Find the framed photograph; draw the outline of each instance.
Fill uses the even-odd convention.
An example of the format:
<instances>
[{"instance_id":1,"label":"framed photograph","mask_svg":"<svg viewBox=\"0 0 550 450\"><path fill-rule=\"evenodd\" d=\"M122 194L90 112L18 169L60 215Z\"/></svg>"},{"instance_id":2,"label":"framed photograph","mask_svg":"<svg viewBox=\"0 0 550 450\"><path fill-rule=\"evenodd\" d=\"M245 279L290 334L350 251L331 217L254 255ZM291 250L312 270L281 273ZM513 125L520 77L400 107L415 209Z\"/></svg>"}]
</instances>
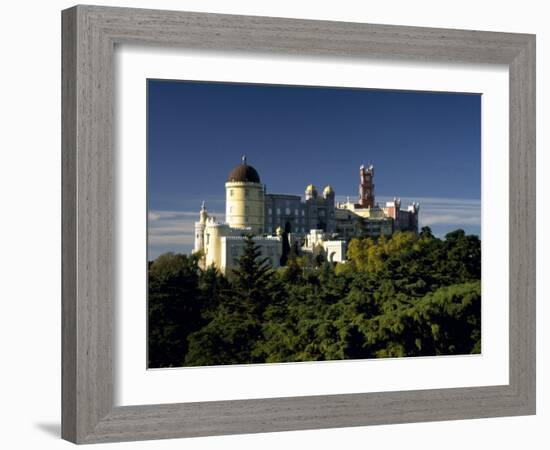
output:
<instances>
[{"instance_id":1,"label":"framed photograph","mask_svg":"<svg viewBox=\"0 0 550 450\"><path fill-rule=\"evenodd\" d=\"M535 414L535 39L534 35L87 6L76 6L62 12L63 162L62 436L69 441L83 443L169 438Z\"/></svg>"}]
</instances>

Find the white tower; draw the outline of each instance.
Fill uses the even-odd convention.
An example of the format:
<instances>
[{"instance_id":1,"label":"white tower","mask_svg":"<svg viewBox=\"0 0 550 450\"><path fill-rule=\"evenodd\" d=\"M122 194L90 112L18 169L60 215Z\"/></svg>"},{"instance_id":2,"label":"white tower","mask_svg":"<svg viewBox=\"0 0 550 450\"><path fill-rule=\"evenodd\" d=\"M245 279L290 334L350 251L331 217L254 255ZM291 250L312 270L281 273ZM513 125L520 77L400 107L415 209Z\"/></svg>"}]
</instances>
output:
<instances>
[{"instance_id":1,"label":"white tower","mask_svg":"<svg viewBox=\"0 0 550 450\"><path fill-rule=\"evenodd\" d=\"M205 202L203 201L200 212L199 217L200 217L199 222L195 222L195 241L194 248L193 252L204 251L204 234L206 223L208 216Z\"/></svg>"},{"instance_id":2,"label":"white tower","mask_svg":"<svg viewBox=\"0 0 550 450\"><path fill-rule=\"evenodd\" d=\"M225 185L226 189L226 223L233 228L241 228L250 227L253 234L262 234L264 230L265 215L264 206L265 201L263 187L258 172L251 166L247 164L246 156L243 156L241 163L232 170L229 175Z\"/></svg>"}]
</instances>

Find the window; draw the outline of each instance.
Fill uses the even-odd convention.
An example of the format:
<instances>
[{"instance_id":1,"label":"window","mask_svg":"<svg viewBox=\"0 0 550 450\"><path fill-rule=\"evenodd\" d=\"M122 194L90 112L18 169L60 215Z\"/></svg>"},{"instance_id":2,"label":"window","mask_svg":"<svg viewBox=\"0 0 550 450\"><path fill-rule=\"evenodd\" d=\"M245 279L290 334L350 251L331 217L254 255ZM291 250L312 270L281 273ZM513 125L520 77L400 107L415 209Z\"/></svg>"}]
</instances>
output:
<instances>
[{"instance_id":1,"label":"window","mask_svg":"<svg viewBox=\"0 0 550 450\"><path fill-rule=\"evenodd\" d=\"M272 215L272 208L269 208L268 210L268 214L271 215Z\"/></svg>"},{"instance_id":2,"label":"window","mask_svg":"<svg viewBox=\"0 0 550 450\"><path fill-rule=\"evenodd\" d=\"M302 209L301 214L302 212L302 216L305 216L305 210Z\"/></svg>"},{"instance_id":3,"label":"window","mask_svg":"<svg viewBox=\"0 0 550 450\"><path fill-rule=\"evenodd\" d=\"M299 210L297 209L295 209L295 215L298 216L299 214Z\"/></svg>"},{"instance_id":4,"label":"window","mask_svg":"<svg viewBox=\"0 0 550 450\"><path fill-rule=\"evenodd\" d=\"M290 208L287 207L285 210L285 213L286 215L290 215Z\"/></svg>"},{"instance_id":5,"label":"window","mask_svg":"<svg viewBox=\"0 0 550 450\"><path fill-rule=\"evenodd\" d=\"M281 213L281 209L279 208L278 207L276 211L277 215L280 215Z\"/></svg>"}]
</instances>

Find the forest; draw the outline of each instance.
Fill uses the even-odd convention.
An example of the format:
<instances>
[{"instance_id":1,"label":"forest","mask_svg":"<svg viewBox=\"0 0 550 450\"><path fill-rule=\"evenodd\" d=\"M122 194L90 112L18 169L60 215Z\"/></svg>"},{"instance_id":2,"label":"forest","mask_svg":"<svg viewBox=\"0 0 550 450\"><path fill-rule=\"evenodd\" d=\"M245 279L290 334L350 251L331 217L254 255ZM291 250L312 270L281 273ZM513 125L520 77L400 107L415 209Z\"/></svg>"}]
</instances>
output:
<instances>
[{"instance_id":1,"label":"forest","mask_svg":"<svg viewBox=\"0 0 550 450\"><path fill-rule=\"evenodd\" d=\"M200 255L165 253L148 264L148 368L356 359L468 354L481 353L481 244L478 237L457 229L442 238L435 237L427 226L420 233L398 232L389 237L352 239L348 246L346 263L334 264L318 259L311 261L291 250L284 267L273 269L262 258L251 237L247 237L245 248L234 269L224 275L214 268L200 269Z\"/></svg>"}]
</instances>

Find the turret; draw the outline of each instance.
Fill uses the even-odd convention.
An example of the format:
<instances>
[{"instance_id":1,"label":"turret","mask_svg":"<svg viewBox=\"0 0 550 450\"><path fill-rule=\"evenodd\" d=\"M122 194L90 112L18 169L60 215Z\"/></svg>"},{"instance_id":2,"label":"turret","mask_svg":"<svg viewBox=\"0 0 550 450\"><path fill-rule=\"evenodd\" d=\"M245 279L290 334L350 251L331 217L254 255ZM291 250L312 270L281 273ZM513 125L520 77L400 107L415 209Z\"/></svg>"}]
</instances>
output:
<instances>
[{"instance_id":1,"label":"turret","mask_svg":"<svg viewBox=\"0 0 550 450\"><path fill-rule=\"evenodd\" d=\"M328 185L324 188L323 192L323 196L325 199L330 198L334 198L335 193L334 192L333 188L329 185Z\"/></svg>"},{"instance_id":2,"label":"turret","mask_svg":"<svg viewBox=\"0 0 550 450\"><path fill-rule=\"evenodd\" d=\"M207 219L208 221L208 216L205 203L203 200L201 207L199 215L199 222L195 222L195 231L194 248L193 252L204 251L204 235Z\"/></svg>"},{"instance_id":3,"label":"turret","mask_svg":"<svg viewBox=\"0 0 550 450\"><path fill-rule=\"evenodd\" d=\"M306 188L305 193L305 199L308 200L314 199L317 198L317 191L314 185L313 184L309 184Z\"/></svg>"},{"instance_id":4,"label":"turret","mask_svg":"<svg viewBox=\"0 0 550 450\"><path fill-rule=\"evenodd\" d=\"M207 202L203 201L201 207L200 213L199 215L201 224L205 224L208 217L207 211L206 208L206 203Z\"/></svg>"}]
</instances>

